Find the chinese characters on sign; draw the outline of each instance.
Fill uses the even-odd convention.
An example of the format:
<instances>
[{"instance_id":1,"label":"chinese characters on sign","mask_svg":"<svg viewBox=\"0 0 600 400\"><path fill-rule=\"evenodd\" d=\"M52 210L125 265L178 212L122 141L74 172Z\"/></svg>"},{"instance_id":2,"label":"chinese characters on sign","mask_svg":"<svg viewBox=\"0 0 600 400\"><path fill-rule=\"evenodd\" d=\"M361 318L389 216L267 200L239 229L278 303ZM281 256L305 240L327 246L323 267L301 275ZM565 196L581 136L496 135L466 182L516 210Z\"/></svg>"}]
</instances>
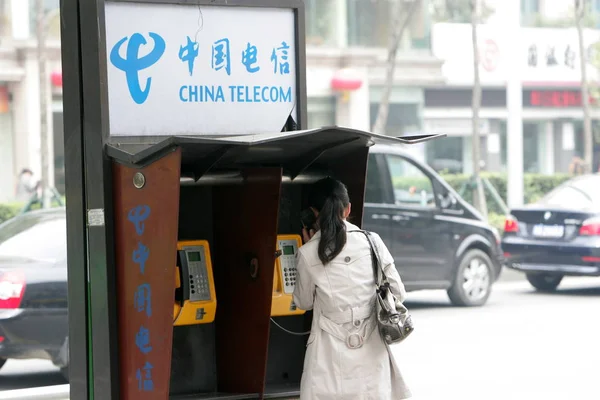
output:
<instances>
[{"instance_id":1,"label":"chinese characters on sign","mask_svg":"<svg viewBox=\"0 0 600 400\"><path fill-rule=\"evenodd\" d=\"M272 102L292 102L292 87L265 86L229 85L225 87L221 85L182 85L179 90L179 98L181 102L227 102L249 103ZM211 68L215 71L224 71L229 77L232 72L230 44L229 38L222 38L212 44ZM273 47L270 59L273 66L273 73L283 75L290 74L289 51L290 46L283 40L278 47ZM258 47L247 42L245 50L241 53L240 62L247 73L253 74L260 71L261 67L258 63ZM199 54L199 44L191 40L188 35L186 45L180 46L179 59L187 63L190 76L193 76L194 62Z\"/></svg>"},{"instance_id":2,"label":"chinese characters on sign","mask_svg":"<svg viewBox=\"0 0 600 400\"><path fill-rule=\"evenodd\" d=\"M297 41L297 16L293 8L273 7L229 7L218 4L202 7L202 21L198 21L198 6L189 4L163 4L159 2L123 2L109 1L105 3L107 81L110 136L135 136L242 135L264 132L281 132L290 118L297 122L305 98L304 73L298 69L304 41ZM143 257L144 248L140 247L136 258ZM156 15L162 18L157 22Z\"/></svg>"},{"instance_id":3,"label":"chinese characters on sign","mask_svg":"<svg viewBox=\"0 0 600 400\"><path fill-rule=\"evenodd\" d=\"M528 47L527 56L527 66L534 68L544 65L550 67L558 66L562 65L571 69L575 69L576 65L577 54L574 48L570 45L566 45L564 49L554 45L549 45L545 47L545 53L544 62L540 61L538 55L538 47L535 43ZM589 60L593 50L592 45L587 49L586 60ZM558 59L557 52L562 52L562 58Z\"/></svg>"},{"instance_id":4,"label":"chinese characters on sign","mask_svg":"<svg viewBox=\"0 0 600 400\"><path fill-rule=\"evenodd\" d=\"M227 38L222 38L212 44L211 68L216 71L224 70L228 75L231 75L231 61L230 40ZM273 74L290 74L290 67L288 50L291 48L284 40L278 47L273 47L270 59L273 65ZM195 59L199 56L199 43L194 41L188 36L186 45L180 45L179 55L179 59L183 62L187 63L190 76L193 76L194 64ZM257 73L261 68L258 64L258 47L248 42L241 55L240 62L247 72L252 73Z\"/></svg>"},{"instance_id":5,"label":"chinese characters on sign","mask_svg":"<svg viewBox=\"0 0 600 400\"><path fill-rule=\"evenodd\" d=\"M179 55L179 59L183 62L188 62L188 68L190 76L192 76L194 67L194 60L198 57L199 45L197 42L192 42L190 37L188 36L186 45L180 47Z\"/></svg>"},{"instance_id":6,"label":"chinese characters on sign","mask_svg":"<svg viewBox=\"0 0 600 400\"><path fill-rule=\"evenodd\" d=\"M580 90L525 90L523 93L524 105L534 107L554 107L559 108L578 107L582 107L582 98ZM590 95L589 100L590 104L597 104L596 99Z\"/></svg>"},{"instance_id":7,"label":"chinese characters on sign","mask_svg":"<svg viewBox=\"0 0 600 400\"><path fill-rule=\"evenodd\" d=\"M145 222L150 215L151 210L149 206L145 205L138 205L130 210L128 214L128 220L134 225L136 234L139 238L137 247L132 253L132 259L134 263L138 265L142 277L146 270L146 263L150 255L150 249L141 242L145 228ZM144 312L147 318L152 317L151 294L151 286L147 283L142 283L138 287L134 295L134 306L137 312ZM150 392L154 390L154 383L152 379L152 364L147 360L144 365L139 367L136 371L136 378L138 382L138 391ZM135 336L135 343L140 352L144 355L148 355L152 351L151 338L151 332L142 324Z\"/></svg>"}]
</instances>

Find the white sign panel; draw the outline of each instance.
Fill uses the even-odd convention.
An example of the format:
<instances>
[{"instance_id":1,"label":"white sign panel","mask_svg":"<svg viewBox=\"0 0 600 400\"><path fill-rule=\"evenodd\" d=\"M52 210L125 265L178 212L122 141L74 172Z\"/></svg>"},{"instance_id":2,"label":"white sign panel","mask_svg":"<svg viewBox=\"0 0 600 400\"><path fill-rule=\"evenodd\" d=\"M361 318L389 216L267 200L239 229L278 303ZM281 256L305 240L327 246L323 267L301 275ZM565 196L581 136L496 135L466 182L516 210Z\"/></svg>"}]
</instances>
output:
<instances>
[{"instance_id":1,"label":"white sign panel","mask_svg":"<svg viewBox=\"0 0 600 400\"><path fill-rule=\"evenodd\" d=\"M546 85L561 84L571 84L578 85L581 79L579 45L576 28L521 28L519 35L519 69L521 73L521 81L525 84L542 84ZM473 55L471 33L471 25L465 24L438 23L434 25L432 35L432 48L434 55L444 62L442 69L445 77L450 84L471 84L473 80ZM478 29L481 81L485 84L504 85L508 77L510 61L508 57L512 44L507 41L503 26L491 25L480 25ZM598 80L598 70L588 60L593 59L594 47L600 40L600 31L585 29L584 34L584 43L586 50L584 57L587 61L587 76L590 81Z\"/></svg>"},{"instance_id":2,"label":"white sign panel","mask_svg":"<svg viewBox=\"0 0 600 400\"><path fill-rule=\"evenodd\" d=\"M110 136L128 136L248 134L280 131L295 108L296 96L296 51L294 10L288 9L107 2L105 8Z\"/></svg>"}]
</instances>

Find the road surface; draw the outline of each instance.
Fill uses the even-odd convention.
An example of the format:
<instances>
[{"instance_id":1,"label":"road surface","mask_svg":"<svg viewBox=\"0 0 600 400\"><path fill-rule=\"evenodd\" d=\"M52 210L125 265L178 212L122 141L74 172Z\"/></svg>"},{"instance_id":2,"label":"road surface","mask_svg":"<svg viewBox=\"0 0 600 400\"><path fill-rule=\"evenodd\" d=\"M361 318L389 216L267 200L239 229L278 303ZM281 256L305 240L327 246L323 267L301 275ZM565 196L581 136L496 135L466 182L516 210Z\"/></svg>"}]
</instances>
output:
<instances>
[{"instance_id":1,"label":"road surface","mask_svg":"<svg viewBox=\"0 0 600 400\"><path fill-rule=\"evenodd\" d=\"M405 342L396 346L395 353L401 362L403 374L410 386L416 400L600 400L600 279L583 279L573 278L564 280L556 294L538 294L524 281L502 282L497 286L485 307L466 309L451 307L443 292L419 292L409 293L408 309L412 311L416 330Z\"/></svg>"},{"instance_id":2,"label":"road surface","mask_svg":"<svg viewBox=\"0 0 600 400\"><path fill-rule=\"evenodd\" d=\"M58 368L54 367L50 361L36 360L9 360L0 371L0 391L29 388L33 387L57 385L62 385L66 383Z\"/></svg>"},{"instance_id":3,"label":"road surface","mask_svg":"<svg viewBox=\"0 0 600 400\"><path fill-rule=\"evenodd\" d=\"M520 275L508 272L495 287L487 305L481 308L456 308L451 306L444 292L430 291L409 293L407 305L411 311L416 325L416 331L407 341L396 346L394 350L400 360L402 371L414 394L413 400L600 400L600 294L600 279L566 279L555 294L541 294L534 291ZM9 361L0 372L0 390L63 384L62 376L50 363L39 361Z\"/></svg>"}]
</instances>

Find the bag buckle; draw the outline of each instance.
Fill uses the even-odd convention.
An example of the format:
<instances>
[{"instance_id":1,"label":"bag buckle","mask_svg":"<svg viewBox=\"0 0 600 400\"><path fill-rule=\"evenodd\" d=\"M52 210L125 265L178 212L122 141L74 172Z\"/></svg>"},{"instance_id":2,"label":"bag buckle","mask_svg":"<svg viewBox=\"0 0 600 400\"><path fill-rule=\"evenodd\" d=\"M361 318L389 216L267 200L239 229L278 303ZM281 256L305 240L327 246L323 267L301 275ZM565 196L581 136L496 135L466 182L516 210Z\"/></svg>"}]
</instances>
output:
<instances>
[{"instance_id":1,"label":"bag buckle","mask_svg":"<svg viewBox=\"0 0 600 400\"><path fill-rule=\"evenodd\" d=\"M401 321L400 315L398 314L391 314L389 318L390 322L394 324L399 324Z\"/></svg>"},{"instance_id":2,"label":"bag buckle","mask_svg":"<svg viewBox=\"0 0 600 400\"><path fill-rule=\"evenodd\" d=\"M347 336L346 340L346 344L348 348L353 349L357 349L362 347L364 343L364 337L361 335L357 333L352 333Z\"/></svg>"}]
</instances>

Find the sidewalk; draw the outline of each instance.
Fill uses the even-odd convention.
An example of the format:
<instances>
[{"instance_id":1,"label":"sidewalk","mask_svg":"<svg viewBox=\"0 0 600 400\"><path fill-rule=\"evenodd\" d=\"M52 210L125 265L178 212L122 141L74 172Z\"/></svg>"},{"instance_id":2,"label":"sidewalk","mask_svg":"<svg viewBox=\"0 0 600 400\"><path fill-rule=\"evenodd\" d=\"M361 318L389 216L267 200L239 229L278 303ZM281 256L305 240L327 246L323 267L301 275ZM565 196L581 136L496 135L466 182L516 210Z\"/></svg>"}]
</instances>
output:
<instances>
[{"instance_id":1,"label":"sidewalk","mask_svg":"<svg viewBox=\"0 0 600 400\"><path fill-rule=\"evenodd\" d=\"M24 389L4 391L0 392L0 400L69 400L70 396L70 388L68 384L63 385L58 385Z\"/></svg>"},{"instance_id":2,"label":"sidewalk","mask_svg":"<svg viewBox=\"0 0 600 400\"><path fill-rule=\"evenodd\" d=\"M26 389L4 391L0 391L0 400L69 400L69 384L61 385L41 387ZM500 279L496 285L505 288L520 287L526 284L523 274L505 268ZM298 400L298 398L287 398L281 400ZM417 400L416 395L414 400Z\"/></svg>"}]
</instances>

